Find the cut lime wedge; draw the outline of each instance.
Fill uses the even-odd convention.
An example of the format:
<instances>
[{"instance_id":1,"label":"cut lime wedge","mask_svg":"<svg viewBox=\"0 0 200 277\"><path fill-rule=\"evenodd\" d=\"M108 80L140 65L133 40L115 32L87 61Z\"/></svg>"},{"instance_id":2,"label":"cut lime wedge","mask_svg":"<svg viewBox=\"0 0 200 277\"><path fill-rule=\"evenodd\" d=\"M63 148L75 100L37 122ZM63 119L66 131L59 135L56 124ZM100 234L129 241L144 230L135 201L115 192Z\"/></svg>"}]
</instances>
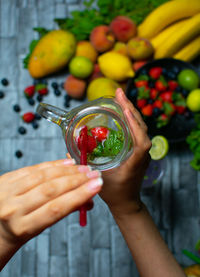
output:
<instances>
[{"instance_id":1,"label":"cut lime wedge","mask_svg":"<svg viewBox=\"0 0 200 277\"><path fill-rule=\"evenodd\" d=\"M153 160L159 160L164 158L167 154L169 149L169 145L168 141L165 137L161 136L158 135L158 136L153 137L151 141L152 141L152 146L149 152L150 155Z\"/></svg>"}]
</instances>

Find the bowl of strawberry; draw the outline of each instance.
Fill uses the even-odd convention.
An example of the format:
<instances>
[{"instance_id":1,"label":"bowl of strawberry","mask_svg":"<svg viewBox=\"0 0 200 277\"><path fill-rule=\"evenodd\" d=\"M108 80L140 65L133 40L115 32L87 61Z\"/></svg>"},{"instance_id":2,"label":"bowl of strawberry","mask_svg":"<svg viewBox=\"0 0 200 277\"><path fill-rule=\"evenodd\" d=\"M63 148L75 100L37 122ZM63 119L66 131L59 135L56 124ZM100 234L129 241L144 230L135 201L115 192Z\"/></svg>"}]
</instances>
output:
<instances>
[{"instance_id":1,"label":"bowl of strawberry","mask_svg":"<svg viewBox=\"0 0 200 277\"><path fill-rule=\"evenodd\" d=\"M182 61L171 58L167 58L165 59L155 60L148 63L141 67L137 72L134 78L129 79L126 92L128 98L140 112L148 127L149 133L150 136L161 135L165 136L170 142L174 142L183 141L195 125L192 112L186 107L186 99L190 91L180 84L179 79L179 75L184 69L189 69L198 74L197 69L190 64Z\"/></svg>"}]
</instances>

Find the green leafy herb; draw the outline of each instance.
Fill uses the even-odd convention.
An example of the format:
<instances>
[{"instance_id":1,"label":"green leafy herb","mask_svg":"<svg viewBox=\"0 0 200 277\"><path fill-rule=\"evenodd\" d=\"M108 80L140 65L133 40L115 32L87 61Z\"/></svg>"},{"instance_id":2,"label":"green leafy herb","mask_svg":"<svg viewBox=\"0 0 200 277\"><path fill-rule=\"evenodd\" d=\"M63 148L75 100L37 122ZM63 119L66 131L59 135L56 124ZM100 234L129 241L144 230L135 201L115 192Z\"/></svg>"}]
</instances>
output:
<instances>
[{"instance_id":1,"label":"green leafy herb","mask_svg":"<svg viewBox=\"0 0 200 277\"><path fill-rule=\"evenodd\" d=\"M142 86L143 87L139 87L138 90L138 99L148 99L150 96L150 91L144 87Z\"/></svg>"},{"instance_id":2,"label":"green leafy herb","mask_svg":"<svg viewBox=\"0 0 200 277\"><path fill-rule=\"evenodd\" d=\"M23 61L24 67L24 68L28 68L28 65L30 57L34 49L41 38L42 37L48 33L50 31L44 28L38 27L35 28L33 28L33 30L38 32L39 36L39 39L35 40L32 40L29 46L29 52L26 56Z\"/></svg>"},{"instance_id":3,"label":"green leafy herb","mask_svg":"<svg viewBox=\"0 0 200 277\"><path fill-rule=\"evenodd\" d=\"M195 119L196 125L194 129L192 130L186 140L186 141L189 145L190 150L192 151L194 155L193 159L190 163L190 164L195 170L200 171L200 113L199 113L195 115Z\"/></svg>"}]
</instances>

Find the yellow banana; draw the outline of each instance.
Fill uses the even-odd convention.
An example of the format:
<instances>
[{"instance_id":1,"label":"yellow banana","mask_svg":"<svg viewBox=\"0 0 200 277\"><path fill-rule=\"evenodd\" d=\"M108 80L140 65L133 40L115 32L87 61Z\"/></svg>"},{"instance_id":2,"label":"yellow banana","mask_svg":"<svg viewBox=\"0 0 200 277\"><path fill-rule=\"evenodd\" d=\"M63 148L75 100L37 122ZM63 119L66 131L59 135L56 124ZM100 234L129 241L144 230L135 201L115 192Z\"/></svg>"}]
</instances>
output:
<instances>
[{"instance_id":1,"label":"yellow banana","mask_svg":"<svg viewBox=\"0 0 200 277\"><path fill-rule=\"evenodd\" d=\"M193 60L199 55L200 55L200 36L199 36L193 40L187 45L174 55L173 58L179 59L184 61L189 62Z\"/></svg>"},{"instance_id":2,"label":"yellow banana","mask_svg":"<svg viewBox=\"0 0 200 277\"><path fill-rule=\"evenodd\" d=\"M169 1L163 4L150 13L138 28L138 34L140 37L151 38L158 34L159 32L169 25L178 20L192 16L200 12L200 0L172 0L174 1Z\"/></svg>"},{"instance_id":3,"label":"yellow banana","mask_svg":"<svg viewBox=\"0 0 200 277\"><path fill-rule=\"evenodd\" d=\"M184 24L189 20L188 19L179 21L178 22L173 24L166 28L156 36L154 37L150 40L154 48L155 49L159 47L159 45L163 44L169 37L170 40L170 36L174 33L172 32L175 32L184 26Z\"/></svg>"},{"instance_id":4,"label":"yellow banana","mask_svg":"<svg viewBox=\"0 0 200 277\"><path fill-rule=\"evenodd\" d=\"M187 24L182 27L179 31L175 32L171 35L170 39L166 40L164 44L162 45L157 49L156 50L154 54L154 58L158 59L160 58L167 57L171 57L185 45L194 38L200 34L200 13L191 18L191 19L187 21Z\"/></svg>"}]
</instances>

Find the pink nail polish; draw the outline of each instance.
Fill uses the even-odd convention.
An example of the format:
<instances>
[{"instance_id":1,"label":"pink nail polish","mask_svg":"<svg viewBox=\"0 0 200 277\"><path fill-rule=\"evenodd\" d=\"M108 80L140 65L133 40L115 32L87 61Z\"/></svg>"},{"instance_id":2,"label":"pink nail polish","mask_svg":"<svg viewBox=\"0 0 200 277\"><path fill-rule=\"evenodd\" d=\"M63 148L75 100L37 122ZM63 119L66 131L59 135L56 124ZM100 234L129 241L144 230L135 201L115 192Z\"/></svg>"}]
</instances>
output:
<instances>
[{"instance_id":1,"label":"pink nail polish","mask_svg":"<svg viewBox=\"0 0 200 277\"><path fill-rule=\"evenodd\" d=\"M87 173L87 177L90 178L94 178L101 177L101 172L96 170L97 171L91 171Z\"/></svg>"},{"instance_id":2,"label":"pink nail polish","mask_svg":"<svg viewBox=\"0 0 200 277\"><path fill-rule=\"evenodd\" d=\"M65 164L63 165L74 165L75 164L75 160L73 159L65 159L63 163Z\"/></svg>"},{"instance_id":3,"label":"pink nail polish","mask_svg":"<svg viewBox=\"0 0 200 277\"><path fill-rule=\"evenodd\" d=\"M90 166L79 166L78 168L79 172L84 173L90 172L92 170Z\"/></svg>"},{"instance_id":4,"label":"pink nail polish","mask_svg":"<svg viewBox=\"0 0 200 277\"><path fill-rule=\"evenodd\" d=\"M95 179L94 179L88 182L87 184L87 188L91 191L96 191L97 189L98 188L102 186L103 184L103 179L101 178L97 178Z\"/></svg>"}]
</instances>

